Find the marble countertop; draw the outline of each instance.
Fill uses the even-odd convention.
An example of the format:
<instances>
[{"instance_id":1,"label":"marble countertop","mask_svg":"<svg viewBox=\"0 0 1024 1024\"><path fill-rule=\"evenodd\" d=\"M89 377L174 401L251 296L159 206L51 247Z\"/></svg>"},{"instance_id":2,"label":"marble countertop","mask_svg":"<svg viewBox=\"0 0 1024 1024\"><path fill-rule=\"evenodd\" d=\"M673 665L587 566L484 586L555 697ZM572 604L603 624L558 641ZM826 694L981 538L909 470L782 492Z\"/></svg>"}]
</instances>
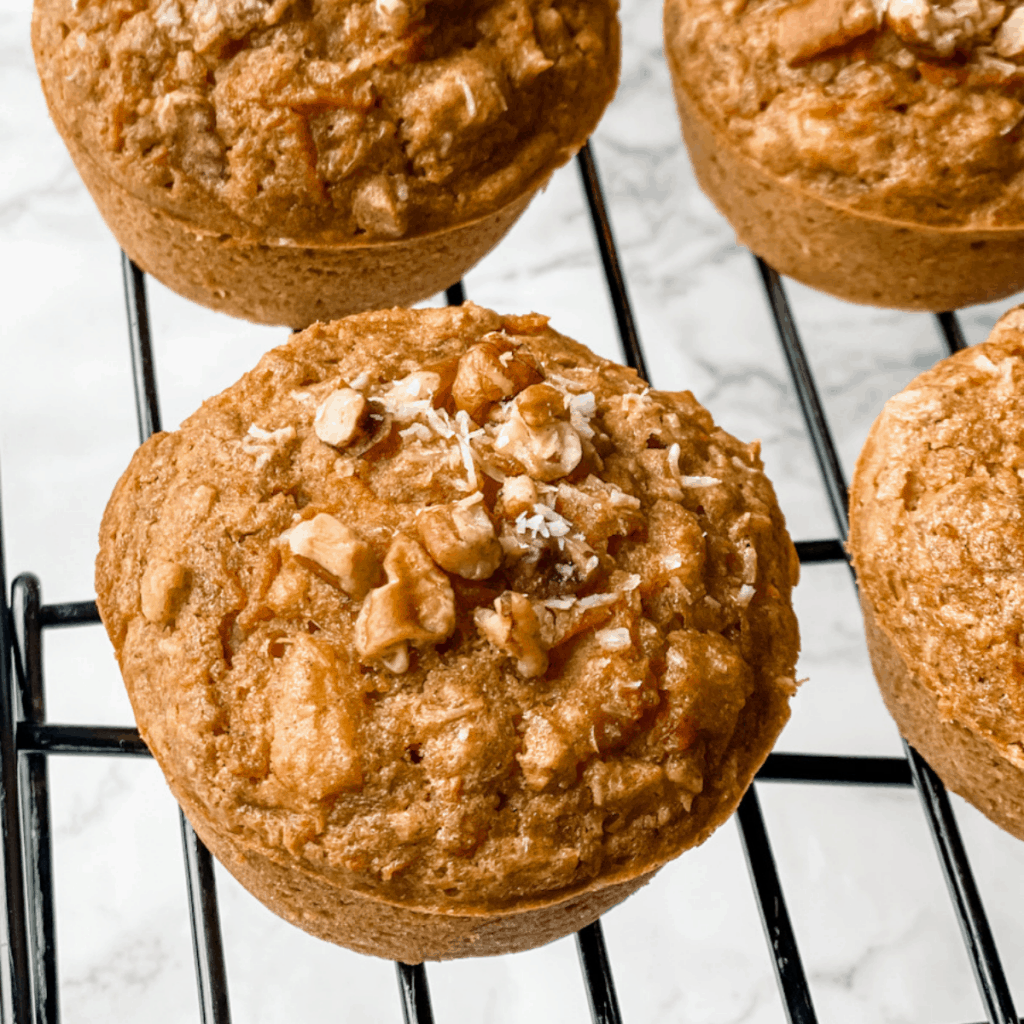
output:
<instances>
[{"instance_id":1,"label":"marble countertop","mask_svg":"<svg viewBox=\"0 0 1024 1024\"><path fill-rule=\"evenodd\" d=\"M95 537L102 508L137 441L118 253L47 117L30 52L28 0L0 0L0 261L4 318L0 357L0 446L4 531L9 574L36 572L46 602L91 598ZM661 46L659 0L623 0L624 64L621 89L593 141L653 382L660 387L692 389L725 428L745 439L761 437L767 466L796 540L836 535L752 260L696 186L680 138ZM819 1019L824 1022L967 1022L985 1016L917 797L912 791L763 783L759 791ZM61 995L65 1022L198 1020L177 816L155 764L137 759L53 757L51 769ZM625 1021L748 1024L785 1020L734 822L665 869L653 883L604 918L605 932ZM399 1021L393 966L323 944L280 922L218 870L232 1015L241 1024L305 1020ZM545 311L558 329L611 357L620 357L611 311L576 167L562 169L503 243L466 278L468 296L502 311ZM853 588L844 565L807 566L796 599L803 634L802 687L779 750L898 756L902 749L870 675ZM792 284L789 293L847 470L884 399L944 353L931 317L853 307ZM429 976L437 1021L583 1023L590 1018L573 943L565 940L525 955L431 966ZM286 334L208 312L148 283L164 424L174 426L206 397L231 383ZM102 629L92 626L45 636L48 713L53 721L128 725L132 717ZM1024 847L953 798L1018 1008L1024 1006ZM971 342L982 339L1008 302L967 310L962 319Z\"/></svg>"}]
</instances>

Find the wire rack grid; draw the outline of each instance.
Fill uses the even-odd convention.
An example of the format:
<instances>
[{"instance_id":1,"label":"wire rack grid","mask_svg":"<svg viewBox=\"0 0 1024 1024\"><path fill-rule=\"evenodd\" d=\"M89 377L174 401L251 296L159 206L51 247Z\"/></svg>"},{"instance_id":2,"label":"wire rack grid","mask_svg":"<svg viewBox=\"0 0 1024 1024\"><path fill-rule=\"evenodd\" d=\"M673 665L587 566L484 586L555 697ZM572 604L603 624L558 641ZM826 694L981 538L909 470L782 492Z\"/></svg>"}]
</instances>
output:
<instances>
[{"instance_id":1,"label":"wire rack grid","mask_svg":"<svg viewBox=\"0 0 1024 1024\"><path fill-rule=\"evenodd\" d=\"M57 724L47 721L43 665L43 632L100 622L93 600L43 605L38 579L25 573L14 581L8 602L0 518L0 823L2 834L5 960L2 972L4 1021L13 1024L57 1024L60 1018L47 761L53 755L147 757L148 751L135 729ZM1009 987L949 800L937 777L910 747L903 758L773 753L758 775L758 783L778 782L865 787L916 787L990 1024L1019 1024ZM756 264L817 461L836 528L835 538L797 542L801 563L846 562L847 489L836 447L781 279L759 259ZM792 1024L818 1021L755 785L740 803L738 825L785 1015ZM231 1013L213 866L210 856L182 815L180 823L195 964L199 1017L203 1024L229 1024ZM585 146L577 160L625 361L647 378L647 371L593 153ZM139 440L162 428L144 274L123 256L124 284ZM577 934L577 947L592 1019L598 1024L618 1024L622 1019L599 921ZM397 964L398 996L406 1024L431 1024L433 1019L426 967ZM957 317L945 312L935 319L950 353L966 346ZM459 304L466 297L461 282L447 291L448 303Z\"/></svg>"}]
</instances>

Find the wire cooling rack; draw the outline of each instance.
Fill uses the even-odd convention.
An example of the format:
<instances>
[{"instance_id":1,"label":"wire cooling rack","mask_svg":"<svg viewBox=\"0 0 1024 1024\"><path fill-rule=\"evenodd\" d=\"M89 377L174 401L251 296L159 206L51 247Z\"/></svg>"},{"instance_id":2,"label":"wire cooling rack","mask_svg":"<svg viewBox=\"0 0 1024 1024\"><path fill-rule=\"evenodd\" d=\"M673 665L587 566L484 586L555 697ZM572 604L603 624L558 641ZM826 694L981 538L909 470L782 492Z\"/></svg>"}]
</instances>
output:
<instances>
[{"instance_id":1,"label":"wire cooling rack","mask_svg":"<svg viewBox=\"0 0 1024 1024\"><path fill-rule=\"evenodd\" d=\"M38 579L27 573L15 579L8 602L0 517L0 820L5 906L3 984L3 1020L12 1024L56 1024L60 1019L47 762L50 755L147 757L149 752L135 729L60 725L46 721L42 631L100 622L94 601L42 605ZM905 744L905 758L772 753L757 777L759 782L917 788L990 1024L1020 1024L946 790L918 754ZM801 563L844 562L847 531L847 488L834 442L783 285L777 273L758 259L757 265L835 521L836 538L796 543ZM813 1024L817 1019L756 790L752 785L737 811L739 829L785 1013L791 1024ZM205 1024L229 1024L231 1014L212 859L182 815L180 820L201 1022ZM577 159L626 363L648 376L593 155L585 146ZM143 272L122 256L135 398L140 441L162 428ZM577 933L577 947L594 1024L620 1024L621 1016L599 921ZM406 1024L433 1024L426 967L397 964L398 992ZM950 353L966 347L956 315L944 312L935 319ZM461 282L447 291L448 303L459 304L466 298Z\"/></svg>"}]
</instances>

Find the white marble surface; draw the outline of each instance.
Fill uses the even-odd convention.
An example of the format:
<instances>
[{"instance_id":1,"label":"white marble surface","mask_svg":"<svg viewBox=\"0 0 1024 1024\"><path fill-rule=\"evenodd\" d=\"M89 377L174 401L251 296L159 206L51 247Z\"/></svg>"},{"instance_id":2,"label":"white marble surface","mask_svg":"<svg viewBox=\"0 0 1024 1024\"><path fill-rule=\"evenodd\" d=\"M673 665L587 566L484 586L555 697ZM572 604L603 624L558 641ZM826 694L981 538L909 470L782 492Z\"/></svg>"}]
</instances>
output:
<instances>
[{"instance_id":1,"label":"white marble surface","mask_svg":"<svg viewBox=\"0 0 1024 1024\"><path fill-rule=\"evenodd\" d=\"M130 455L136 438L118 254L47 118L28 46L29 0L0 0L0 260L3 318L0 358L0 450L8 573L36 572L48 602L90 597L96 528L106 497ZM595 141L641 333L657 385L693 389L725 427L746 438L759 437L796 539L835 535L751 260L695 185L679 137L662 55L658 0L624 0L624 81ZM914 792L762 784L759 789L818 1014L822 1022L949 1022L982 1020L983 1011ZM194 1022L197 1012L176 814L155 765L135 759L51 760L62 1003L65 1021ZM626 1022L777 1022L784 1018L735 826L730 824L604 920ZM323 945L277 920L219 873L233 1018L241 1024L306 1020L399 1021L393 966ZM499 249L467 277L470 297L501 309L549 312L558 328L608 355L617 353L614 327L576 169L560 172ZM900 746L871 681L850 580L844 567L808 567L797 596L804 646L801 674L808 678L780 747L797 751L897 754ZM883 400L942 353L930 318L855 308L792 285L790 291L847 468ZM572 942L566 940L528 955L431 967L429 974L437 1021L580 1022L589 1018ZM150 283L164 422L173 426L205 397L229 384L284 334L207 312ZM102 630L90 628L46 636L49 713L54 721L129 724L130 713ZM954 799L1019 1008L1024 1002L1024 848ZM971 340L982 339L1000 309L983 307L964 315Z\"/></svg>"}]
</instances>

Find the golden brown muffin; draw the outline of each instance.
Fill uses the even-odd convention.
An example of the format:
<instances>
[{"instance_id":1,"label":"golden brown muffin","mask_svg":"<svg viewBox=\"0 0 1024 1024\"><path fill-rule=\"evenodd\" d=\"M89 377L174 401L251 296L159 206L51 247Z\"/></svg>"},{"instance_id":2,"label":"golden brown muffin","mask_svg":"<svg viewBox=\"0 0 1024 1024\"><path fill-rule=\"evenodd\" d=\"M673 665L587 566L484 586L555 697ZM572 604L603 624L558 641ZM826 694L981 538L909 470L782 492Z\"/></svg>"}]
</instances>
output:
<instances>
[{"instance_id":1,"label":"golden brown muffin","mask_svg":"<svg viewBox=\"0 0 1024 1024\"><path fill-rule=\"evenodd\" d=\"M247 319L296 327L372 308L415 302L451 285L501 238L553 171L580 149L614 92L620 63L616 0L46 0L36 0L32 42L50 113L95 201L124 250L146 270L192 300Z\"/></svg>"},{"instance_id":2,"label":"golden brown muffin","mask_svg":"<svg viewBox=\"0 0 1024 1024\"><path fill-rule=\"evenodd\" d=\"M1010 833L1024 839L1024 494L1024 307L1018 307L1000 319L987 342L941 361L889 401L873 427L858 462L852 488L850 546L859 580L870 654L885 702L903 734L949 786Z\"/></svg>"},{"instance_id":3,"label":"golden brown muffin","mask_svg":"<svg viewBox=\"0 0 1024 1024\"><path fill-rule=\"evenodd\" d=\"M784 273L850 301L908 309L943 310L1003 297L1024 288L1024 2L979 0L665 0L665 42L685 138L700 185L735 228L739 240Z\"/></svg>"},{"instance_id":4,"label":"golden brown muffin","mask_svg":"<svg viewBox=\"0 0 1024 1024\"><path fill-rule=\"evenodd\" d=\"M799 638L789 599L799 566L757 450L719 430L690 393L652 392L637 376L549 329L543 316L502 316L469 304L463 308L371 313L308 328L188 419L177 433L155 435L136 454L104 514L97 570L98 605L118 657L142 734L199 835L240 881L278 913L316 935L358 950L411 962L530 948L583 926L644 882L668 859L703 840L730 815L787 718Z\"/></svg>"}]
</instances>

